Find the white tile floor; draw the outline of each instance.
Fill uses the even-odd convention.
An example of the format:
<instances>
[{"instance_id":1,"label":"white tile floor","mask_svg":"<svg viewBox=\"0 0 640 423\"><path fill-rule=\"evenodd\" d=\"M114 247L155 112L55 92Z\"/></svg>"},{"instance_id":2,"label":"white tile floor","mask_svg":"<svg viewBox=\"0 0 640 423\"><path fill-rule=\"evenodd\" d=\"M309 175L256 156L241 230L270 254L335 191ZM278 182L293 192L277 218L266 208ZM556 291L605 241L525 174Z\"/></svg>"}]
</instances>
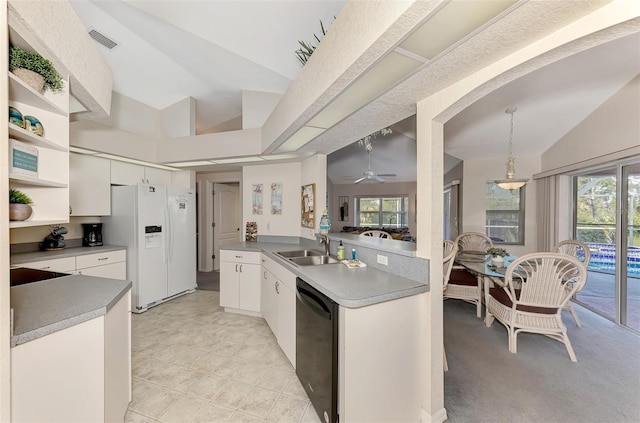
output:
<instances>
[{"instance_id":1,"label":"white tile floor","mask_svg":"<svg viewBox=\"0 0 640 423\"><path fill-rule=\"evenodd\" d=\"M197 290L192 294L185 295L155 307L141 314L132 314L132 358L133 398L126 415L125 422L320 422L290 363L279 347L264 319L226 313L219 307L219 292Z\"/></svg>"}]
</instances>

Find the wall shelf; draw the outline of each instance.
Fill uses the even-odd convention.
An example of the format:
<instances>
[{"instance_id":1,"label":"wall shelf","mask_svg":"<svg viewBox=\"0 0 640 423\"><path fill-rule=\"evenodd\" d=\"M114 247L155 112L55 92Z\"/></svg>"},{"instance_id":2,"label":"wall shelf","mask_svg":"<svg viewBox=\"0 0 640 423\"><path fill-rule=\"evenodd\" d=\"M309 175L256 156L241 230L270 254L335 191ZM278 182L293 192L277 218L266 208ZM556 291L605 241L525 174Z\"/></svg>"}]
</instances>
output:
<instances>
[{"instance_id":1,"label":"wall shelf","mask_svg":"<svg viewBox=\"0 0 640 423\"><path fill-rule=\"evenodd\" d=\"M64 116L68 116L68 112L60 107L44 95L36 91L21 80L12 73L8 71L9 82L10 101L14 101L20 103L32 105L41 109L45 110Z\"/></svg>"},{"instance_id":2,"label":"wall shelf","mask_svg":"<svg viewBox=\"0 0 640 423\"><path fill-rule=\"evenodd\" d=\"M26 142L34 145L37 147L47 148L59 151L67 152L69 149L43 137L38 136L26 130L15 125L10 123L8 126L9 128L9 136L19 141Z\"/></svg>"},{"instance_id":3,"label":"wall shelf","mask_svg":"<svg viewBox=\"0 0 640 423\"><path fill-rule=\"evenodd\" d=\"M57 188L67 188L69 184L34 178L27 177L25 176L9 175L9 180L10 184L14 183L17 184L35 186Z\"/></svg>"},{"instance_id":4,"label":"wall shelf","mask_svg":"<svg viewBox=\"0 0 640 423\"><path fill-rule=\"evenodd\" d=\"M20 228L36 226L55 225L60 224L64 224L68 223L68 220L47 220L45 219L41 220L35 219L23 221L9 221L9 228L13 229L14 228Z\"/></svg>"}]
</instances>

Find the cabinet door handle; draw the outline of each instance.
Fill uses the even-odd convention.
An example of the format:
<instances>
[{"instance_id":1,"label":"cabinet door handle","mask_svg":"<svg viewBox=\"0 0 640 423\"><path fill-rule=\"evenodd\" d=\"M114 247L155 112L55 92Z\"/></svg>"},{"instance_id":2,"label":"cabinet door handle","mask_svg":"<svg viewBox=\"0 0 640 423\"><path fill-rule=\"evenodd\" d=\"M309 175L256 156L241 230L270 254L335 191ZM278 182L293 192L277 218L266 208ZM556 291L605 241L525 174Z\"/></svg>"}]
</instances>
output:
<instances>
[{"instance_id":1,"label":"cabinet door handle","mask_svg":"<svg viewBox=\"0 0 640 423\"><path fill-rule=\"evenodd\" d=\"M264 280L265 279L267 279L267 275L265 270L263 273Z\"/></svg>"},{"instance_id":2,"label":"cabinet door handle","mask_svg":"<svg viewBox=\"0 0 640 423\"><path fill-rule=\"evenodd\" d=\"M98 261L108 260L108 257L104 257L102 258L98 258Z\"/></svg>"},{"instance_id":3,"label":"cabinet door handle","mask_svg":"<svg viewBox=\"0 0 640 423\"><path fill-rule=\"evenodd\" d=\"M43 270L50 269L50 266L46 266L39 269Z\"/></svg>"},{"instance_id":4,"label":"cabinet door handle","mask_svg":"<svg viewBox=\"0 0 640 423\"><path fill-rule=\"evenodd\" d=\"M242 273L242 266L244 265L240 264L240 273Z\"/></svg>"},{"instance_id":5,"label":"cabinet door handle","mask_svg":"<svg viewBox=\"0 0 640 423\"><path fill-rule=\"evenodd\" d=\"M279 283L277 280L275 283L275 289L277 294L279 294Z\"/></svg>"},{"instance_id":6,"label":"cabinet door handle","mask_svg":"<svg viewBox=\"0 0 640 423\"><path fill-rule=\"evenodd\" d=\"M238 264L236 264L235 267L235 271L237 274L238 270Z\"/></svg>"}]
</instances>

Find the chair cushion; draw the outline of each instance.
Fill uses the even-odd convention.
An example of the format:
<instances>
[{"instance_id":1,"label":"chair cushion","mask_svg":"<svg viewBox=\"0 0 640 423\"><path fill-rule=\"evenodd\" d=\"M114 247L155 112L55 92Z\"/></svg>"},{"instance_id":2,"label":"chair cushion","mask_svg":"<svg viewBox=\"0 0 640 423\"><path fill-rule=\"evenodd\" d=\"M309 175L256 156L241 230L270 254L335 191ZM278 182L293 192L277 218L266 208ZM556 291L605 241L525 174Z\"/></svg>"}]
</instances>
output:
<instances>
[{"instance_id":1,"label":"chair cushion","mask_svg":"<svg viewBox=\"0 0 640 423\"><path fill-rule=\"evenodd\" d=\"M450 275L449 284L462 285L473 286L477 286L478 283L477 276L463 269L453 269Z\"/></svg>"},{"instance_id":2,"label":"chair cushion","mask_svg":"<svg viewBox=\"0 0 640 423\"><path fill-rule=\"evenodd\" d=\"M489 294L499 302L507 307L512 307L512 302L507 293L503 288L499 287L494 287L489 289ZM553 314L557 313L558 309L556 308L541 307L518 304L515 308L520 311L533 313L544 314ZM516 296L518 299L520 295L520 290L515 290Z\"/></svg>"}]
</instances>

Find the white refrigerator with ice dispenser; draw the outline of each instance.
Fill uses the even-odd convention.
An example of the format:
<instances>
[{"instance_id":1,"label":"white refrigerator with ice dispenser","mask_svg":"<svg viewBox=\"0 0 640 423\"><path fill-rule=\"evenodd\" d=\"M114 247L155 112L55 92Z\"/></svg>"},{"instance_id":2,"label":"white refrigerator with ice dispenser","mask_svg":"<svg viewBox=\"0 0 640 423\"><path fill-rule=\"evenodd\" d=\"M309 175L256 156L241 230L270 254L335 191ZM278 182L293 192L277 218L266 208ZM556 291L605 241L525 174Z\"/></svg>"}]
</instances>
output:
<instances>
[{"instance_id":1,"label":"white refrigerator with ice dispenser","mask_svg":"<svg viewBox=\"0 0 640 423\"><path fill-rule=\"evenodd\" d=\"M138 313L145 311L149 308L183 294L193 292L196 286L196 232L195 197L194 190L150 184L140 184L128 186L112 186L111 191L111 216L103 216L103 241L110 245L122 245L127 247L127 278L132 281L132 311Z\"/></svg>"}]
</instances>

